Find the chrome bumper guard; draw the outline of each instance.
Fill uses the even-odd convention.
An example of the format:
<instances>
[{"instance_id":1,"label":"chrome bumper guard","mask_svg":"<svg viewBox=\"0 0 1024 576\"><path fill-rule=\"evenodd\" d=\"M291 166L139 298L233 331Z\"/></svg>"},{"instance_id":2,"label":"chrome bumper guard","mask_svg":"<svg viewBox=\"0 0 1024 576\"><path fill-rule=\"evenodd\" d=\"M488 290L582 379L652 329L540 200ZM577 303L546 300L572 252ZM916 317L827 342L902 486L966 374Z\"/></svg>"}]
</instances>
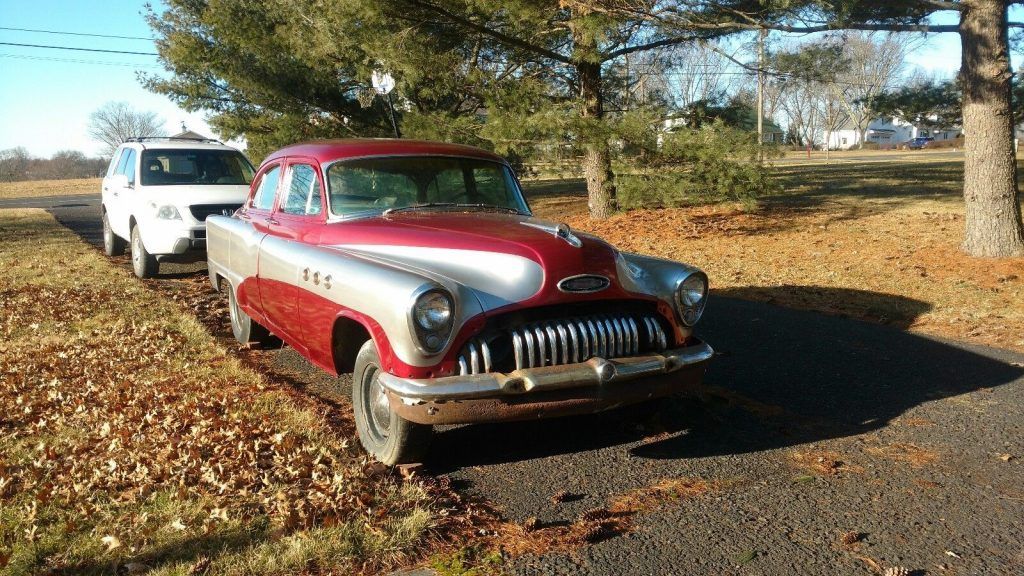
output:
<instances>
[{"instance_id":1,"label":"chrome bumper guard","mask_svg":"<svg viewBox=\"0 0 1024 576\"><path fill-rule=\"evenodd\" d=\"M408 379L385 373L380 376L380 383L387 390L406 402L435 402L488 399L539 392L588 387L596 387L673 372L708 361L715 352L706 342L695 345L643 356L619 358L611 360L595 357L581 363L573 364L519 369L507 374L497 372L426 379Z\"/></svg>"}]
</instances>

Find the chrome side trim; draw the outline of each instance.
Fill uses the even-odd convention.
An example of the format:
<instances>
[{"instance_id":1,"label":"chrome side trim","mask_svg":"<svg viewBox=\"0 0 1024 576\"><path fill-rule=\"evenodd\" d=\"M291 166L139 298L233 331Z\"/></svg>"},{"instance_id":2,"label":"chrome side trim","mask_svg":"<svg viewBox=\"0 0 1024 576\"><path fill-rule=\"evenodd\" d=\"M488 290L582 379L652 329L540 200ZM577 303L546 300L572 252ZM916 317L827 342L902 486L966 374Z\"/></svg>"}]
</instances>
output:
<instances>
[{"instance_id":1,"label":"chrome side trim","mask_svg":"<svg viewBox=\"0 0 1024 576\"><path fill-rule=\"evenodd\" d=\"M384 388L404 401L415 402L436 402L521 396L530 393L578 388L593 388L646 377L670 373L706 362L714 355L713 349L705 342L694 346L676 349L659 354L613 360L594 358L582 363L566 365L519 369L507 374L493 373L454 376L430 379L406 379L385 372L380 375L380 382Z\"/></svg>"}]
</instances>

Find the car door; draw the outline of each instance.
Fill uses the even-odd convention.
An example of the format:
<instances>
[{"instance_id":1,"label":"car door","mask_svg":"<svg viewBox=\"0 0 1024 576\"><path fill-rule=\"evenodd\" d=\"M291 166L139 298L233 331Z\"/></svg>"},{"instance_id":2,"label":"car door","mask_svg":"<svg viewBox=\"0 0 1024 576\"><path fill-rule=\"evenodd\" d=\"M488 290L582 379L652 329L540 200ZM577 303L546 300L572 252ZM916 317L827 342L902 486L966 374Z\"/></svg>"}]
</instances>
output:
<instances>
[{"instance_id":1,"label":"car door","mask_svg":"<svg viewBox=\"0 0 1024 576\"><path fill-rule=\"evenodd\" d=\"M237 289L238 302L246 312L255 318L272 331L278 334L278 329L273 320L267 316L263 303L260 276L262 242L269 230L273 207L280 181L282 166L280 162L265 165L254 178L249 198L237 213L237 217L249 225L250 234L246 237L238 239L239 245L232 244L231 251L232 262L239 258L253 264L254 276L245 279Z\"/></svg>"},{"instance_id":2,"label":"car door","mask_svg":"<svg viewBox=\"0 0 1024 576\"><path fill-rule=\"evenodd\" d=\"M133 167L136 153L133 148L122 148L116 162L110 174L104 178L102 186L102 202L107 212L107 216L112 230L117 236L126 239L130 237L129 221L131 214L130 202L132 189L127 185L124 178L118 178L114 176L127 176L129 166Z\"/></svg>"},{"instance_id":3,"label":"car door","mask_svg":"<svg viewBox=\"0 0 1024 576\"><path fill-rule=\"evenodd\" d=\"M268 299L262 289L268 314L280 319L279 325L293 346L301 350L305 348L302 332L302 316L300 312L301 293L313 285L318 285L323 281L318 271L310 270L299 256L304 246L317 244L321 227L325 220L324 211L323 187L316 161L306 158L289 158L270 224L268 234L261 249L261 279L265 279L273 297Z\"/></svg>"}]
</instances>

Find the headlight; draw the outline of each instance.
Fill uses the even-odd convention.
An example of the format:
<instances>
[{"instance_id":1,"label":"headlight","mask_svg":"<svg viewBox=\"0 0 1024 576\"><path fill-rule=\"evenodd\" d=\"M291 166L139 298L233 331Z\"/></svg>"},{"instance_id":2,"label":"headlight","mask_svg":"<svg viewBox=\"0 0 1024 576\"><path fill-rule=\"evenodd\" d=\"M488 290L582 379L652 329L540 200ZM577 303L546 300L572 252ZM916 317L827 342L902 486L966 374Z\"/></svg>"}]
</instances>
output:
<instances>
[{"instance_id":1,"label":"headlight","mask_svg":"<svg viewBox=\"0 0 1024 576\"><path fill-rule=\"evenodd\" d=\"M157 208L156 215L156 219L169 220L180 220L181 218L180 214L174 205L164 205Z\"/></svg>"},{"instance_id":2,"label":"headlight","mask_svg":"<svg viewBox=\"0 0 1024 576\"><path fill-rule=\"evenodd\" d=\"M453 320L453 305L451 297L444 291L439 289L431 289L418 296L414 301L411 312L411 318L415 334L419 341L421 349L428 354L439 352L444 346L450 336Z\"/></svg>"},{"instance_id":3,"label":"headlight","mask_svg":"<svg viewBox=\"0 0 1024 576\"><path fill-rule=\"evenodd\" d=\"M694 326L699 320L705 307L708 288L708 279L702 272L693 272L677 285L676 298L677 311L683 324L687 326Z\"/></svg>"}]
</instances>

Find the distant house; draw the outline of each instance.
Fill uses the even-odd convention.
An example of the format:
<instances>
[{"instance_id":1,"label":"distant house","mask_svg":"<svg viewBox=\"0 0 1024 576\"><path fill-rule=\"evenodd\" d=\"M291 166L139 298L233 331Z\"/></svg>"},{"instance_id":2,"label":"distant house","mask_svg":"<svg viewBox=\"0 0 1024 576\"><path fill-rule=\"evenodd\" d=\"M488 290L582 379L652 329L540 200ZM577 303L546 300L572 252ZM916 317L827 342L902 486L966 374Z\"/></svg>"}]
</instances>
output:
<instances>
[{"instance_id":1,"label":"distant house","mask_svg":"<svg viewBox=\"0 0 1024 576\"><path fill-rule=\"evenodd\" d=\"M932 137L937 141L953 139L961 135L963 131L958 127L951 127L934 129L924 128L893 118L879 118L869 122L865 137L865 142L878 144L882 148L899 145L920 136ZM828 144L830 149L837 150L844 150L856 147L860 142L861 134L857 128L852 122L848 122L841 128L831 133Z\"/></svg>"},{"instance_id":2,"label":"distant house","mask_svg":"<svg viewBox=\"0 0 1024 576\"><path fill-rule=\"evenodd\" d=\"M186 129L181 132L170 137L173 138L184 139L207 140L211 138L198 133L191 130Z\"/></svg>"}]
</instances>

